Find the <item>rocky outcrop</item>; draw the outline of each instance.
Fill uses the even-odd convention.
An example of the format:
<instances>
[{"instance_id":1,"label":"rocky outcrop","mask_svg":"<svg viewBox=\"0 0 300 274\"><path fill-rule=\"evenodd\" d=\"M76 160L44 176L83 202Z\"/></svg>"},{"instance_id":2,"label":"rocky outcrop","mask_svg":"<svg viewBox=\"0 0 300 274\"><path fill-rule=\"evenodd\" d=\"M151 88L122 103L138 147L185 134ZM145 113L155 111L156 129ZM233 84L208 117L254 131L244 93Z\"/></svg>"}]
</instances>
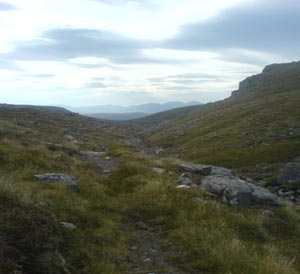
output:
<instances>
[{"instance_id":1,"label":"rocky outcrop","mask_svg":"<svg viewBox=\"0 0 300 274\"><path fill-rule=\"evenodd\" d=\"M77 186L77 183L75 177L69 175L57 173L46 173L44 174L34 175L35 178L42 182L60 182L65 184L71 187L73 187Z\"/></svg>"},{"instance_id":2,"label":"rocky outcrop","mask_svg":"<svg viewBox=\"0 0 300 274\"><path fill-rule=\"evenodd\" d=\"M209 193L214 195L222 201L230 205L241 207L248 207L252 204L257 204L277 206L282 204L277 195L272 193L268 190L260 186L257 186L254 181L249 182L242 180L237 176L233 174L231 170L221 167L206 165L186 163L178 164L179 169L186 171L176 180L180 183L177 188L189 189L191 187L196 187Z\"/></svg>"},{"instance_id":3,"label":"rocky outcrop","mask_svg":"<svg viewBox=\"0 0 300 274\"><path fill-rule=\"evenodd\" d=\"M257 186L253 184L248 183L248 185L250 188L252 192L253 202L259 204L270 205L277 206L281 205L281 202L277 195L276 195L272 193L268 190L262 187Z\"/></svg>"},{"instance_id":4,"label":"rocky outcrop","mask_svg":"<svg viewBox=\"0 0 300 274\"><path fill-rule=\"evenodd\" d=\"M193 183L192 180L192 174L188 172L184 172L186 173L183 173L178 177L177 182L181 183L179 184L187 185L191 185Z\"/></svg>"},{"instance_id":5,"label":"rocky outcrop","mask_svg":"<svg viewBox=\"0 0 300 274\"><path fill-rule=\"evenodd\" d=\"M242 207L249 207L252 201L252 192L250 188L247 183L237 178L230 178L219 175L206 176L202 181L200 188L204 190L217 195L222 201L227 203L231 205L236 205Z\"/></svg>"},{"instance_id":6,"label":"rocky outcrop","mask_svg":"<svg viewBox=\"0 0 300 274\"><path fill-rule=\"evenodd\" d=\"M261 74L257 74L259 75L256 75L248 77L244 80L239 83L239 91L243 92L255 87L258 86L259 82L259 81L262 77Z\"/></svg>"},{"instance_id":7,"label":"rocky outcrop","mask_svg":"<svg viewBox=\"0 0 300 274\"><path fill-rule=\"evenodd\" d=\"M223 167L214 166L210 165L195 164L187 163L182 163L177 166L180 168L180 169L186 172L188 172L201 175L214 175L231 176L229 177L234 176L231 170L227 169Z\"/></svg>"},{"instance_id":8,"label":"rocky outcrop","mask_svg":"<svg viewBox=\"0 0 300 274\"><path fill-rule=\"evenodd\" d=\"M215 194L224 202L230 205L235 205L241 207L249 207L251 203L258 204L277 206L281 205L280 199L276 195L272 193L268 190L264 188L247 182L236 177L228 177L220 175L214 175L210 176L206 176L201 182L200 188L211 193Z\"/></svg>"}]
</instances>

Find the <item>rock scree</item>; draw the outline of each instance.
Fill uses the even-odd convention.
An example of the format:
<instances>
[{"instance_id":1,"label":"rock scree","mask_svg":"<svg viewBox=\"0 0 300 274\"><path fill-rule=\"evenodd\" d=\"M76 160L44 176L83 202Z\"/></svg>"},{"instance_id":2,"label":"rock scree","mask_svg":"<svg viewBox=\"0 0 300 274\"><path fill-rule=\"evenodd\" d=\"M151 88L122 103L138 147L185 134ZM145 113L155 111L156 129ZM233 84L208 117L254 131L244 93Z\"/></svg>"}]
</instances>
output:
<instances>
[{"instance_id":1,"label":"rock scree","mask_svg":"<svg viewBox=\"0 0 300 274\"><path fill-rule=\"evenodd\" d=\"M61 182L71 187L75 187L77 186L77 182L74 176L58 173L46 173L44 174L34 175L34 179L35 178L42 182Z\"/></svg>"}]
</instances>

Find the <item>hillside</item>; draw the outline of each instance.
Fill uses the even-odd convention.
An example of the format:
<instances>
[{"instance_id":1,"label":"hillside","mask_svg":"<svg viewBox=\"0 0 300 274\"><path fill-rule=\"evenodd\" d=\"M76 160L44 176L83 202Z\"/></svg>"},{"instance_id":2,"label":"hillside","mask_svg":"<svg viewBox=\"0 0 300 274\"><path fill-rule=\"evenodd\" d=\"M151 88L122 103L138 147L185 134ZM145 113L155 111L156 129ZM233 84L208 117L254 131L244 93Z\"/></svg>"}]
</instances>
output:
<instances>
[{"instance_id":1,"label":"hillside","mask_svg":"<svg viewBox=\"0 0 300 274\"><path fill-rule=\"evenodd\" d=\"M299 111L299 90L298 71L299 63L268 67L261 75L246 80L229 99L208 105L175 109L131 122L107 122L79 115L60 108L27 106L0 105L0 273L37 274L67 273L90 274L160 273L185 274L235 274L248 273L271 274L300 274L300 225L299 158ZM263 176L270 180L265 183ZM278 170L286 165L285 170Z\"/></svg>"},{"instance_id":2,"label":"hillside","mask_svg":"<svg viewBox=\"0 0 300 274\"><path fill-rule=\"evenodd\" d=\"M152 132L157 129L160 125L168 123L179 118L183 118L184 117L192 111L201 107L201 105L195 105L197 106L192 106L177 108L166 111L161 112L147 116L147 117L136 119L132 121L125 122L125 124L131 126L137 130L139 130L147 128L147 132L148 131Z\"/></svg>"},{"instance_id":3,"label":"hillside","mask_svg":"<svg viewBox=\"0 0 300 274\"><path fill-rule=\"evenodd\" d=\"M258 164L264 164L288 161L300 155L300 62L285 64L278 64L267 66L261 74L249 77L240 83L239 90L233 92L231 97L225 100L195 108L183 117L179 113L177 118L160 126L159 130L148 135L149 140L156 145L171 144L170 148L165 151L165 155L174 154L179 155L185 159L196 162L223 165L231 168L246 167L250 168ZM153 117L153 121L157 120L155 116L149 116L145 120L145 124Z\"/></svg>"}]
</instances>

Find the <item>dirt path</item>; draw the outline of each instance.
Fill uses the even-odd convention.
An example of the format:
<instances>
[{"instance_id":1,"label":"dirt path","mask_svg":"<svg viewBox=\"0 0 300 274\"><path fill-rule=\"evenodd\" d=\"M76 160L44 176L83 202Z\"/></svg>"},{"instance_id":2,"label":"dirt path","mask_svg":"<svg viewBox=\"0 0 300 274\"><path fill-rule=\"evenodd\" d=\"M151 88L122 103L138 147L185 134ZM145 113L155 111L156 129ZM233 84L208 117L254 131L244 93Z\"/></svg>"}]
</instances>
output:
<instances>
[{"instance_id":1,"label":"dirt path","mask_svg":"<svg viewBox=\"0 0 300 274\"><path fill-rule=\"evenodd\" d=\"M81 153L77 155L77 158L83 161L96 166L99 167L101 175L103 176L108 176L119 166L120 162L110 157L106 156L104 152L86 151L82 151Z\"/></svg>"},{"instance_id":2,"label":"dirt path","mask_svg":"<svg viewBox=\"0 0 300 274\"><path fill-rule=\"evenodd\" d=\"M158 231L141 221L137 221L133 227L135 236L128 247L129 256L128 261L131 270L125 273L136 274L189 274L183 270L176 267L169 261L169 257L172 253L168 250L163 248L167 243L167 240L162 238Z\"/></svg>"}]
</instances>

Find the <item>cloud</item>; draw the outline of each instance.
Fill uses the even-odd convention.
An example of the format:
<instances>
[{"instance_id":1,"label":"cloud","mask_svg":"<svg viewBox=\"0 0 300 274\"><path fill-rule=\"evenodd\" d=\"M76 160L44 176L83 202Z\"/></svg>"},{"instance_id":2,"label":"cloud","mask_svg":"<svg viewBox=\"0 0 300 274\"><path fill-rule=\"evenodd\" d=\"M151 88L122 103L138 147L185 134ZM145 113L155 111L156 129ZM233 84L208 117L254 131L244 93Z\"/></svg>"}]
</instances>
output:
<instances>
[{"instance_id":1,"label":"cloud","mask_svg":"<svg viewBox=\"0 0 300 274\"><path fill-rule=\"evenodd\" d=\"M9 60L1 59L0 60L0 71L1 69L4 70L14 70L19 71L22 69L18 66L13 62Z\"/></svg>"},{"instance_id":2,"label":"cloud","mask_svg":"<svg viewBox=\"0 0 300 274\"><path fill-rule=\"evenodd\" d=\"M151 43L148 41L142 41L129 38L106 31L102 31L90 29L76 29L65 28L61 29L54 29L44 32L40 38L27 43L21 43L11 52L6 55L6 58L10 58L14 60L44 60L65 61L76 58L87 57L98 57L105 58L115 63L134 63L153 62L150 58L141 53L141 49L151 47ZM99 67L99 64L75 64L87 68Z\"/></svg>"},{"instance_id":3,"label":"cloud","mask_svg":"<svg viewBox=\"0 0 300 274\"><path fill-rule=\"evenodd\" d=\"M221 78L219 75L215 75L202 73L186 73L184 74L179 74L167 76L165 77L149 78L148 81L155 85L167 84L176 84L195 85L211 82L223 82L227 80L227 78L223 76Z\"/></svg>"},{"instance_id":4,"label":"cloud","mask_svg":"<svg viewBox=\"0 0 300 274\"><path fill-rule=\"evenodd\" d=\"M0 1L0 11L5 11L16 10L17 8L17 7L11 4L4 2Z\"/></svg>"},{"instance_id":5,"label":"cloud","mask_svg":"<svg viewBox=\"0 0 300 274\"><path fill-rule=\"evenodd\" d=\"M184 74L180 74L169 76L169 78L180 79L200 79L198 78L203 79L214 79L217 77L214 75L203 73L186 73Z\"/></svg>"},{"instance_id":6,"label":"cloud","mask_svg":"<svg viewBox=\"0 0 300 274\"><path fill-rule=\"evenodd\" d=\"M166 48L195 51L204 50L208 50L216 52L222 52L228 50L241 49L258 52L266 52L288 56L299 56L300 50L300 38L299 34L300 18L300 1L288 0L283 2L278 0L262 0L233 7L225 10L217 16L205 21L183 26L178 35L164 42ZM247 59L248 53L241 54L240 51L235 58L243 62L248 62L260 58L253 56ZM234 52L227 52L233 60L235 56Z\"/></svg>"},{"instance_id":7,"label":"cloud","mask_svg":"<svg viewBox=\"0 0 300 274\"><path fill-rule=\"evenodd\" d=\"M92 0L95 1L103 3L113 5L126 4L137 5L144 4L149 1L147 0Z\"/></svg>"},{"instance_id":8,"label":"cloud","mask_svg":"<svg viewBox=\"0 0 300 274\"><path fill-rule=\"evenodd\" d=\"M29 77L40 78L51 78L56 76L52 74L31 74L29 75L25 75Z\"/></svg>"},{"instance_id":9,"label":"cloud","mask_svg":"<svg viewBox=\"0 0 300 274\"><path fill-rule=\"evenodd\" d=\"M83 88L88 89L93 89L106 88L106 87L103 83L99 82L90 82L92 83L87 83L87 84L83 86Z\"/></svg>"},{"instance_id":10,"label":"cloud","mask_svg":"<svg viewBox=\"0 0 300 274\"><path fill-rule=\"evenodd\" d=\"M178 85L174 86L160 86L161 91L162 90L175 91L179 92L177 91L197 91L198 89L197 87L191 86L181 85Z\"/></svg>"}]
</instances>

